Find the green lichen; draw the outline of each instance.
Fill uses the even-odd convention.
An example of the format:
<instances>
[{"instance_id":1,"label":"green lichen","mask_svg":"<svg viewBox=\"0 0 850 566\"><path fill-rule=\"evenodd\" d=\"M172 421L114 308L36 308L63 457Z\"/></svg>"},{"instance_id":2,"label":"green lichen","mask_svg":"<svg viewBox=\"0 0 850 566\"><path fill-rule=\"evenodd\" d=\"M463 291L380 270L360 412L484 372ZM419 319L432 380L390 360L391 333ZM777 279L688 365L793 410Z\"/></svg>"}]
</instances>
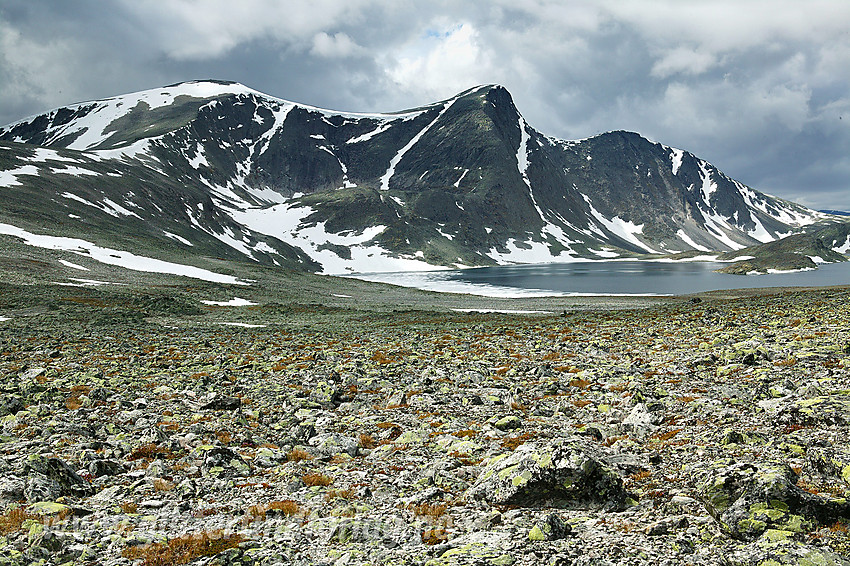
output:
<instances>
[{"instance_id":1,"label":"green lichen","mask_svg":"<svg viewBox=\"0 0 850 566\"><path fill-rule=\"evenodd\" d=\"M775 529L767 529L762 535L761 539L772 543L783 542L793 538L794 533L785 530Z\"/></svg>"},{"instance_id":2,"label":"green lichen","mask_svg":"<svg viewBox=\"0 0 850 566\"><path fill-rule=\"evenodd\" d=\"M529 540L536 541L543 541L547 540L547 536L540 527L539 525L535 525L529 532L528 536Z\"/></svg>"},{"instance_id":3,"label":"green lichen","mask_svg":"<svg viewBox=\"0 0 850 566\"><path fill-rule=\"evenodd\" d=\"M499 480L505 480L510 477L514 476L514 474L519 467L519 464L514 464L503 469L498 472L498 476Z\"/></svg>"},{"instance_id":4,"label":"green lichen","mask_svg":"<svg viewBox=\"0 0 850 566\"><path fill-rule=\"evenodd\" d=\"M737 523L738 531L742 533L761 533L766 529L767 523L756 518L751 517L742 519Z\"/></svg>"},{"instance_id":5,"label":"green lichen","mask_svg":"<svg viewBox=\"0 0 850 566\"><path fill-rule=\"evenodd\" d=\"M784 524L780 525L783 530L798 533L802 533L811 530L812 526L811 522L799 515L790 514Z\"/></svg>"},{"instance_id":6,"label":"green lichen","mask_svg":"<svg viewBox=\"0 0 850 566\"><path fill-rule=\"evenodd\" d=\"M512 478L511 482L514 487L520 487L526 485L532 476L531 471L525 470L519 475Z\"/></svg>"}]
</instances>

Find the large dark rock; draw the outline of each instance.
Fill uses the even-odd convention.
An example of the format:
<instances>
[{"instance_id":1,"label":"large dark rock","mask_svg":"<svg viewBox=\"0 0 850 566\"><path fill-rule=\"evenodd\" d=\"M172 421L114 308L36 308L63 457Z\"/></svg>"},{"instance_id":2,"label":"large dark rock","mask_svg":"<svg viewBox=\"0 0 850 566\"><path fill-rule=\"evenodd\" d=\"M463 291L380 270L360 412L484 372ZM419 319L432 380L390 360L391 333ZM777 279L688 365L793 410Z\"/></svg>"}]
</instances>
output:
<instances>
[{"instance_id":1,"label":"large dark rock","mask_svg":"<svg viewBox=\"0 0 850 566\"><path fill-rule=\"evenodd\" d=\"M15 414L25 408L23 401L18 395L0 395L0 417L6 416L11 414Z\"/></svg>"},{"instance_id":2,"label":"large dark rock","mask_svg":"<svg viewBox=\"0 0 850 566\"><path fill-rule=\"evenodd\" d=\"M546 445L532 442L524 444L511 453L491 459L485 466L476 482L466 492L467 497L484 500L497 505L516 505L534 507L556 507L565 508L600 507L610 510L620 510L625 506L628 496L620 476L605 463L602 451L585 440L577 438L565 438Z\"/></svg>"},{"instance_id":3,"label":"large dark rock","mask_svg":"<svg viewBox=\"0 0 850 566\"><path fill-rule=\"evenodd\" d=\"M850 517L850 504L844 499L833 499L810 493L797 486L797 475L785 462L743 463L721 461L712 464L711 469L700 485L700 497L707 510L718 522L723 530L735 538L742 540L754 540L769 530L786 531L792 533L808 532L822 525L832 524L840 518Z\"/></svg>"},{"instance_id":4,"label":"large dark rock","mask_svg":"<svg viewBox=\"0 0 850 566\"><path fill-rule=\"evenodd\" d=\"M59 496L85 496L91 493L90 485L67 464L62 459L47 457L37 454L33 454L26 459L22 468L27 477L27 485L24 493L29 501L54 499Z\"/></svg>"},{"instance_id":5,"label":"large dark rock","mask_svg":"<svg viewBox=\"0 0 850 566\"><path fill-rule=\"evenodd\" d=\"M216 447L206 452L202 468L202 472L206 476L229 477L238 476L243 477L249 475L251 467L238 453L231 449L226 447Z\"/></svg>"}]
</instances>

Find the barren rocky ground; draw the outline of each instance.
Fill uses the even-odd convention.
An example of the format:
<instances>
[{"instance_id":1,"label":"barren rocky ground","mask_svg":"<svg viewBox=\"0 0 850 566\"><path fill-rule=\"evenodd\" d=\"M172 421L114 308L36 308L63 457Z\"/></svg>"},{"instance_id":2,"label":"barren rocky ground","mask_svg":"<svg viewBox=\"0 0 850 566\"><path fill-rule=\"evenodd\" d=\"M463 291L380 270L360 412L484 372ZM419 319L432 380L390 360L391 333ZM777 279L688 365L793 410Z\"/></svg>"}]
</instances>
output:
<instances>
[{"instance_id":1,"label":"barren rocky ground","mask_svg":"<svg viewBox=\"0 0 850 566\"><path fill-rule=\"evenodd\" d=\"M315 302L279 299L269 288L158 287L156 293L116 286L103 289L4 284L0 298L0 426L0 564L429 564L585 564L850 564L850 505L845 498L850 487L850 310L847 289L769 291L623 303L576 299L547 300L549 315L516 315L452 312L451 308L485 308L479 298L426 299L435 295L348 282L349 288ZM226 301L237 295L256 305L206 306L198 298Z\"/></svg>"}]
</instances>

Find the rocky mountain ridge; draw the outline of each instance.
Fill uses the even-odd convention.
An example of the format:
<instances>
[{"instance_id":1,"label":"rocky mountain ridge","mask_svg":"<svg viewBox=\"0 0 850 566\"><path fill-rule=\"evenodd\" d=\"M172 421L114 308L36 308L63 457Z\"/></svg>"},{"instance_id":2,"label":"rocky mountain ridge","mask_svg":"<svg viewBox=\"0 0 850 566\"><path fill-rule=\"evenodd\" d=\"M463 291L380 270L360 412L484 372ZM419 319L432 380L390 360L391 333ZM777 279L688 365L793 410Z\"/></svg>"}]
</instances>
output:
<instances>
[{"instance_id":1,"label":"rocky mountain ridge","mask_svg":"<svg viewBox=\"0 0 850 566\"><path fill-rule=\"evenodd\" d=\"M196 81L62 108L0 128L0 188L4 193L0 216L11 225L74 235L94 233L109 243L144 247L158 253L236 258L331 274L338 273L630 257L692 251L731 251L776 240L831 216L752 190L691 153L652 142L631 132L610 132L580 141L565 141L544 135L527 124L504 87L493 85L474 87L450 99L411 110L387 114L360 114L330 111L271 97L233 82Z\"/></svg>"}]
</instances>

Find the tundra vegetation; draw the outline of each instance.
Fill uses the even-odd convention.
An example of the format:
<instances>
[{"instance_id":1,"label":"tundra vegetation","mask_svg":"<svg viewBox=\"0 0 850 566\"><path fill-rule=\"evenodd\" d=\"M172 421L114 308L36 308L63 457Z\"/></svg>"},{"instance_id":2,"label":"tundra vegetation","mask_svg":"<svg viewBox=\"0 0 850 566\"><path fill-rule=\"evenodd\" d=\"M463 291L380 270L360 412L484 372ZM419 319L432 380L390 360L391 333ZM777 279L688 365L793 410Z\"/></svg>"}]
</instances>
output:
<instances>
[{"instance_id":1,"label":"tundra vegetation","mask_svg":"<svg viewBox=\"0 0 850 566\"><path fill-rule=\"evenodd\" d=\"M590 310L556 308L554 314L459 313L446 310L341 307L275 302L251 295L254 306L205 306L184 290L160 301L129 287L102 289L4 285L0 301L0 373L0 564L432 564L849 564L850 414L850 292L845 288L748 292L633 303L631 310L589 301Z\"/></svg>"}]
</instances>

